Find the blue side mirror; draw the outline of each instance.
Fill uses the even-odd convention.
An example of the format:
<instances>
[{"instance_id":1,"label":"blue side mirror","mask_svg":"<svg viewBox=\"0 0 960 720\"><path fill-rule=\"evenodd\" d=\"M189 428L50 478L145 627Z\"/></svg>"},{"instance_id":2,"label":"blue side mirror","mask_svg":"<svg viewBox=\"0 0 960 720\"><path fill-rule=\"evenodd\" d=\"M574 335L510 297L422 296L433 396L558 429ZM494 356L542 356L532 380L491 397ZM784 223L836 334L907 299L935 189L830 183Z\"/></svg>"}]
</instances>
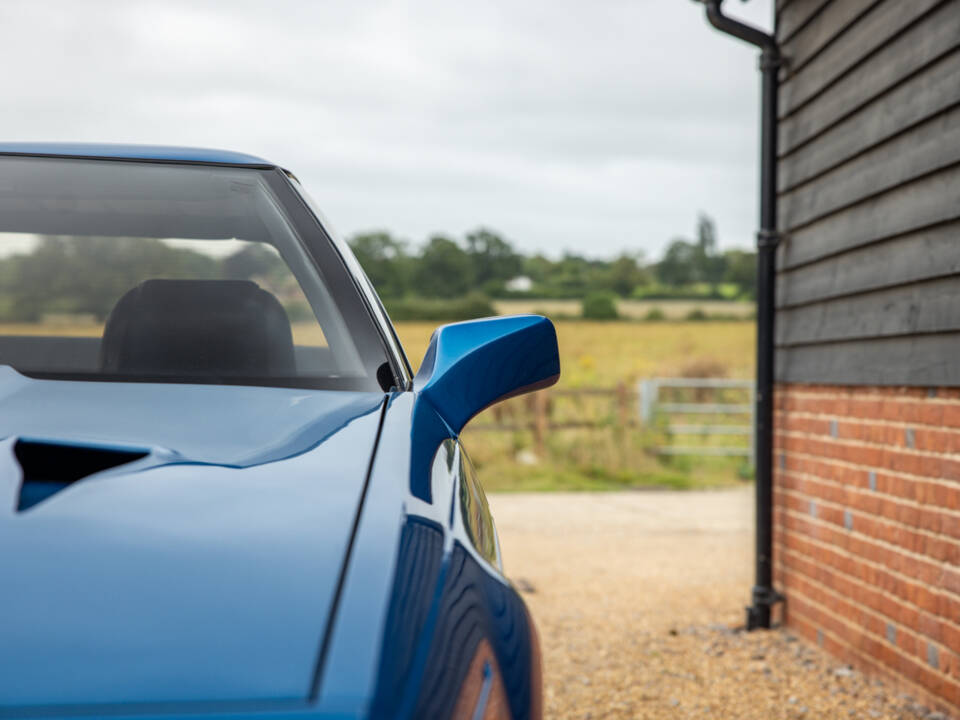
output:
<instances>
[{"instance_id":1,"label":"blue side mirror","mask_svg":"<svg viewBox=\"0 0 960 720\"><path fill-rule=\"evenodd\" d=\"M552 385L558 380L560 369L556 332L551 321L540 315L498 317L469 321L442 326L434 333L420 369L414 381L414 390L431 404L453 433L458 434L473 416L497 401Z\"/></svg>"}]
</instances>

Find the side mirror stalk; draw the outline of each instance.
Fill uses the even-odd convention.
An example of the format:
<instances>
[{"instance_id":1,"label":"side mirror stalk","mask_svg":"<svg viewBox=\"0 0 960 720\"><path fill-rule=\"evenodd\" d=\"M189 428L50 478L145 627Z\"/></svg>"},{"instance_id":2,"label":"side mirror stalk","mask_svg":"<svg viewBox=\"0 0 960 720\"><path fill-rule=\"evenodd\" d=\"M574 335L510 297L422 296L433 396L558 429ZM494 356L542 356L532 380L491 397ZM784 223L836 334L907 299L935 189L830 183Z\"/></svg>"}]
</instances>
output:
<instances>
[{"instance_id":1,"label":"side mirror stalk","mask_svg":"<svg viewBox=\"0 0 960 720\"><path fill-rule=\"evenodd\" d=\"M504 399L553 385L559 378L560 366L556 332L551 321L541 315L497 317L457 323L440 327L434 334L413 385L416 398L414 412L418 416L414 424L424 436L415 438L411 470L411 492L430 502L429 466L438 446L445 438L458 435L470 419L487 407Z\"/></svg>"}]
</instances>

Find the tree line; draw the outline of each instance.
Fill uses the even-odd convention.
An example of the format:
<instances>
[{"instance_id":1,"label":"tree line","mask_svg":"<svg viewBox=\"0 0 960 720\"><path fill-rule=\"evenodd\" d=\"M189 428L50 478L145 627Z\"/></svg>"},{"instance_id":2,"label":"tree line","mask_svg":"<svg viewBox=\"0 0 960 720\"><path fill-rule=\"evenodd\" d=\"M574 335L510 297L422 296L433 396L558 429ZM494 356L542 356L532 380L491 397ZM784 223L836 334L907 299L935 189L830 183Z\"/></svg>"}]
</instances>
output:
<instances>
[{"instance_id":1,"label":"tree line","mask_svg":"<svg viewBox=\"0 0 960 720\"><path fill-rule=\"evenodd\" d=\"M667 298L726 299L749 298L754 295L754 253L738 250L718 251L714 223L706 216L700 216L694 239L675 238L659 261L647 263L641 254L623 253L609 260L590 259L570 252L555 260L540 254L524 254L501 235L489 229L476 229L461 240L435 234L419 249L384 231L356 234L348 241L395 320L451 320L495 314L489 299L517 297L582 300L585 317L616 317L615 297L648 299ZM88 315L102 322L123 293L150 277L253 279L280 298L292 320L308 320L311 314L281 258L268 246L251 242L227 257L216 258L156 239L85 237L82 242L66 237L41 237L31 251L0 258L0 321L37 322L52 315Z\"/></svg>"},{"instance_id":2,"label":"tree line","mask_svg":"<svg viewBox=\"0 0 960 720\"><path fill-rule=\"evenodd\" d=\"M302 319L309 311L302 303L287 302L291 287L295 290L296 282L278 255L260 244L252 243L223 258L217 258L182 247L172 247L161 240L149 238L86 237L79 243L73 237L42 237L30 252L16 254L0 259L0 321L36 323L51 315L73 316L84 315L103 322L123 294L145 280L153 278L200 279L253 279L281 298L292 319Z\"/></svg>"},{"instance_id":3,"label":"tree line","mask_svg":"<svg viewBox=\"0 0 960 720\"><path fill-rule=\"evenodd\" d=\"M568 252L556 260L540 254L524 254L500 234L483 227L467 234L462 241L440 234L434 235L418 250L386 231L355 234L349 242L360 263L381 295L387 301L407 298L454 299L477 293L494 298L523 297L551 299L583 299L600 291L624 298L653 299L750 299L755 295L755 254L749 250L718 250L715 224L707 215L698 218L696 238L673 238L660 261L647 262L641 253L623 253L609 260L595 259ZM517 283L516 278L529 278L528 282Z\"/></svg>"}]
</instances>

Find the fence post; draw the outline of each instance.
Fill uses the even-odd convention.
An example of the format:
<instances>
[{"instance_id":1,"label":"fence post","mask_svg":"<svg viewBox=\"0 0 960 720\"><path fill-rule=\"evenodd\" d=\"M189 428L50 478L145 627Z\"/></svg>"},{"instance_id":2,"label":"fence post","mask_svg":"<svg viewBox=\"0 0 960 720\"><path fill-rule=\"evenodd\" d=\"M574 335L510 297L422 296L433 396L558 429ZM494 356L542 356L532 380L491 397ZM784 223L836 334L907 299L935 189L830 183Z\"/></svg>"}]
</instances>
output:
<instances>
[{"instance_id":1,"label":"fence post","mask_svg":"<svg viewBox=\"0 0 960 720\"><path fill-rule=\"evenodd\" d=\"M622 380L617 384L615 393L616 395L617 409L618 427L623 428L627 427L629 416L629 398L626 385Z\"/></svg>"},{"instance_id":2,"label":"fence post","mask_svg":"<svg viewBox=\"0 0 960 720\"><path fill-rule=\"evenodd\" d=\"M548 429L548 402L547 391L542 390L534 393L534 411L533 434L535 453L542 460L545 456L545 439Z\"/></svg>"},{"instance_id":3,"label":"fence post","mask_svg":"<svg viewBox=\"0 0 960 720\"><path fill-rule=\"evenodd\" d=\"M658 391L656 381L651 379L645 379L640 382L638 390L640 395L640 417L641 421L644 425L648 425L652 419L654 405L656 400L655 396Z\"/></svg>"},{"instance_id":4,"label":"fence post","mask_svg":"<svg viewBox=\"0 0 960 720\"><path fill-rule=\"evenodd\" d=\"M629 435L628 431L629 413L629 395L626 384L622 381L617 383L615 390L615 396L617 419L617 423L614 432L614 438L620 447L621 457L621 462L626 463L627 454L629 446Z\"/></svg>"}]
</instances>

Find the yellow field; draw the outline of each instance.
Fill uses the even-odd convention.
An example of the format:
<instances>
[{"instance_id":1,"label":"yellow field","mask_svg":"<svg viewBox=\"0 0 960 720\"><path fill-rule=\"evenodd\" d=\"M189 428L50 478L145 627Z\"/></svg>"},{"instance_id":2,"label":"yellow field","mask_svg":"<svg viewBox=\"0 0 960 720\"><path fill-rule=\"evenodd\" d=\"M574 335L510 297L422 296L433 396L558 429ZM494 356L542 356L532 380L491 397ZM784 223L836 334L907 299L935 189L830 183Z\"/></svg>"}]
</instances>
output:
<instances>
[{"instance_id":1,"label":"yellow field","mask_svg":"<svg viewBox=\"0 0 960 720\"><path fill-rule=\"evenodd\" d=\"M713 366L730 378L750 378L754 371L755 325L751 322L709 322L701 323L681 322L641 323L566 321L556 323L561 359L561 387L601 386L610 387L621 381L630 382L646 377L683 375L685 370ZM436 324L431 323L398 323L397 328L402 343L414 368L418 367Z\"/></svg>"},{"instance_id":2,"label":"yellow field","mask_svg":"<svg viewBox=\"0 0 960 720\"><path fill-rule=\"evenodd\" d=\"M71 323L46 322L44 323L10 323L0 324L0 334L5 335L61 336L76 337L101 337L103 332L103 325L95 322Z\"/></svg>"},{"instance_id":3,"label":"yellow field","mask_svg":"<svg viewBox=\"0 0 960 720\"><path fill-rule=\"evenodd\" d=\"M104 325L95 321L72 322L68 320L63 322L53 321L48 321L37 323L0 323L0 335L87 337L103 337ZM326 346L326 340L319 325L314 322L300 322L292 324L292 331L294 342L300 345Z\"/></svg>"}]
</instances>

